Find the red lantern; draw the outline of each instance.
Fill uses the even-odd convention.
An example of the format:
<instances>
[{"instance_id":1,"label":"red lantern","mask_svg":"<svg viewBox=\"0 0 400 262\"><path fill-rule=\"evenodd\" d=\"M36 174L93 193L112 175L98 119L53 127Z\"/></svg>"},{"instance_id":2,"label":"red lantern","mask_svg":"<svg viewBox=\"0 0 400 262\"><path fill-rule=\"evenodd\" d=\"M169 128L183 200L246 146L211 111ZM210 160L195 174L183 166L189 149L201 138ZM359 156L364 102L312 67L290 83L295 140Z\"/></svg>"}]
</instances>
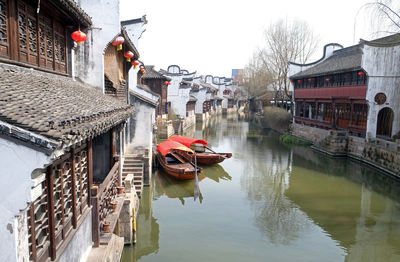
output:
<instances>
[{"instance_id":1,"label":"red lantern","mask_svg":"<svg viewBox=\"0 0 400 262\"><path fill-rule=\"evenodd\" d=\"M165 85L169 85L169 82L167 81L164 82Z\"/></svg>"},{"instance_id":2,"label":"red lantern","mask_svg":"<svg viewBox=\"0 0 400 262\"><path fill-rule=\"evenodd\" d=\"M307 78L308 82L312 82L312 78L308 78L308 80Z\"/></svg>"},{"instance_id":3,"label":"red lantern","mask_svg":"<svg viewBox=\"0 0 400 262\"><path fill-rule=\"evenodd\" d=\"M135 55L130 51L126 51L125 53L124 51L124 57L125 57L127 62L131 62L131 58Z\"/></svg>"},{"instance_id":4,"label":"red lantern","mask_svg":"<svg viewBox=\"0 0 400 262\"><path fill-rule=\"evenodd\" d=\"M293 83L293 79L290 79L290 82Z\"/></svg>"},{"instance_id":5,"label":"red lantern","mask_svg":"<svg viewBox=\"0 0 400 262\"><path fill-rule=\"evenodd\" d=\"M76 40L77 44L82 44L80 43L86 41L87 37L86 34L79 30L76 30L78 31L74 31L71 35L71 37L75 42Z\"/></svg>"},{"instance_id":6,"label":"red lantern","mask_svg":"<svg viewBox=\"0 0 400 262\"><path fill-rule=\"evenodd\" d=\"M139 61L137 60L132 61L131 63L134 67L134 69L137 69L138 64L139 66Z\"/></svg>"},{"instance_id":7,"label":"red lantern","mask_svg":"<svg viewBox=\"0 0 400 262\"><path fill-rule=\"evenodd\" d=\"M299 83L300 85L301 81L300 78L299 80L298 78L297 83Z\"/></svg>"},{"instance_id":8,"label":"red lantern","mask_svg":"<svg viewBox=\"0 0 400 262\"><path fill-rule=\"evenodd\" d=\"M363 77L364 76L364 72L363 71L359 71L358 74L359 77Z\"/></svg>"},{"instance_id":9,"label":"red lantern","mask_svg":"<svg viewBox=\"0 0 400 262\"><path fill-rule=\"evenodd\" d=\"M119 36L115 38L112 43L113 46L117 46L117 51L123 50L122 49L122 44L123 44L125 40L122 36Z\"/></svg>"}]
</instances>

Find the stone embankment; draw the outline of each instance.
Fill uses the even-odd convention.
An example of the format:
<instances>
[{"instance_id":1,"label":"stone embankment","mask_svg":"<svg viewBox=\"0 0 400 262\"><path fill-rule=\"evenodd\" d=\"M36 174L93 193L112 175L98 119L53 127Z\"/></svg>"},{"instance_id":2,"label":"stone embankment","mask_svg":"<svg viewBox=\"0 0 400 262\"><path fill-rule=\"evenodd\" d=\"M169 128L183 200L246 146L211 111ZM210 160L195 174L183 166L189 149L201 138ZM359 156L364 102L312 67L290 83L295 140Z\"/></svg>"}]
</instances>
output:
<instances>
[{"instance_id":1,"label":"stone embankment","mask_svg":"<svg viewBox=\"0 0 400 262\"><path fill-rule=\"evenodd\" d=\"M299 124L293 123L291 127L291 134L296 137L307 139L313 142L313 149L335 156L347 156L373 166L388 173L400 179L400 140L392 141L376 138L363 138L350 135L347 131L331 130L327 130Z\"/></svg>"}]
</instances>

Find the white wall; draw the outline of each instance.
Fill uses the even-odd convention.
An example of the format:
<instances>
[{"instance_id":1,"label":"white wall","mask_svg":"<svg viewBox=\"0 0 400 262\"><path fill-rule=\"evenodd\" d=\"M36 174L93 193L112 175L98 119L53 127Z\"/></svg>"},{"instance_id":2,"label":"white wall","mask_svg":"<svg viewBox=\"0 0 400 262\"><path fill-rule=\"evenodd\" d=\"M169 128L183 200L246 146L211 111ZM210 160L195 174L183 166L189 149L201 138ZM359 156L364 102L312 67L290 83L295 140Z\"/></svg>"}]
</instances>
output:
<instances>
[{"instance_id":1,"label":"white wall","mask_svg":"<svg viewBox=\"0 0 400 262\"><path fill-rule=\"evenodd\" d=\"M26 227L22 224L25 220L19 220L20 211L26 209L32 200L31 193L31 189L34 185L31 175L32 171L36 169L45 167L49 162L49 157L43 153L34 150L24 145L15 143L0 136L0 148L1 170L2 183L0 183L0 233L1 239L0 252L2 261L12 262L21 260L26 254L20 254L17 260L17 245L19 249L28 250L22 246L28 245L27 238L23 234L24 230L18 230L19 226ZM22 234L17 233L22 231Z\"/></svg>"},{"instance_id":2,"label":"white wall","mask_svg":"<svg viewBox=\"0 0 400 262\"><path fill-rule=\"evenodd\" d=\"M203 87L200 85L201 81L201 78L197 78L193 80L193 83L197 84L199 87L199 91L195 92L193 92L190 94L197 98L197 100L195 106L195 114L202 114L203 112L203 103L206 101L207 97L207 93L206 95L207 89L208 88Z\"/></svg>"},{"instance_id":3,"label":"white wall","mask_svg":"<svg viewBox=\"0 0 400 262\"><path fill-rule=\"evenodd\" d=\"M127 32L130 39L138 50L139 40L141 36L145 30L145 22L140 22L142 23L138 23L124 26L124 27ZM137 69L134 69L132 65L132 67L128 72L129 76L129 81L128 85L130 89L139 92L136 87L136 86L141 83L137 83L137 74L139 70L139 65Z\"/></svg>"},{"instance_id":4,"label":"white wall","mask_svg":"<svg viewBox=\"0 0 400 262\"><path fill-rule=\"evenodd\" d=\"M99 0L76 0L77 3L92 19L93 24L87 35L87 41L76 48L75 65L75 76L84 82L100 89L104 90L104 52L108 44L113 41L114 37L121 32L119 14L119 1Z\"/></svg>"},{"instance_id":5,"label":"white wall","mask_svg":"<svg viewBox=\"0 0 400 262\"><path fill-rule=\"evenodd\" d=\"M68 244L64 252L58 257L58 262L70 262L74 261L81 262L85 262L91 250L92 246L92 215L90 211L85 219L79 227L74 236Z\"/></svg>"},{"instance_id":6,"label":"white wall","mask_svg":"<svg viewBox=\"0 0 400 262\"><path fill-rule=\"evenodd\" d=\"M392 136L396 134L400 131L400 113L399 109L400 101L400 45L392 47L376 47L364 45L363 49L362 66L367 73L368 77L367 93L366 98L369 106L367 128L367 134L374 139L376 137L377 121L378 114L381 109L385 107L390 107L394 113L394 118L392 128ZM374 100L376 94L381 92L386 93L387 101L382 105L378 105Z\"/></svg>"},{"instance_id":7,"label":"white wall","mask_svg":"<svg viewBox=\"0 0 400 262\"><path fill-rule=\"evenodd\" d=\"M186 105L189 100L190 96L189 94L191 89L187 87L185 88L180 87L180 83L184 77L190 77L190 75L168 75L168 76L173 79L169 82L172 84L168 86L168 91L167 102L171 102L171 106L174 112L181 117L186 117Z\"/></svg>"}]
</instances>

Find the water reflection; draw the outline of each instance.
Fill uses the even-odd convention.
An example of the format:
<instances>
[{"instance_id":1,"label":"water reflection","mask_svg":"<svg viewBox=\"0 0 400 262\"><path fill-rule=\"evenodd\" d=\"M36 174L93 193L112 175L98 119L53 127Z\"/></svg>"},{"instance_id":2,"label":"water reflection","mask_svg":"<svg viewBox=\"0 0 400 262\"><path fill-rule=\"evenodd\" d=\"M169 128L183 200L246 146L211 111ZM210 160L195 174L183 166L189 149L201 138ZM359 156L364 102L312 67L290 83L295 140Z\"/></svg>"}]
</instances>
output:
<instances>
[{"instance_id":1,"label":"water reflection","mask_svg":"<svg viewBox=\"0 0 400 262\"><path fill-rule=\"evenodd\" d=\"M156 171L154 176L156 181L156 189L155 189L158 193L158 195L162 194L170 198L174 198L178 199L183 206L185 203L185 198L194 198L194 187L195 183L194 180L177 180L169 176L161 171ZM205 177L204 175L200 174L198 177L198 181L201 182ZM200 192L199 200L201 204L203 198L202 193Z\"/></svg>"},{"instance_id":2,"label":"water reflection","mask_svg":"<svg viewBox=\"0 0 400 262\"><path fill-rule=\"evenodd\" d=\"M185 198L194 198L194 180L177 180L169 176L165 173L161 171L155 171L154 178L156 182L155 190L156 194L156 198L159 198L162 194L169 198L174 198L178 199L183 206L185 203ZM200 190L201 188L201 183L206 177L218 183L222 180L231 180L232 178L220 165L216 164L217 165L207 166L203 167L202 173L198 175L198 180L200 184ZM201 204L203 200L203 195L200 191L200 196L199 198Z\"/></svg>"},{"instance_id":3,"label":"water reflection","mask_svg":"<svg viewBox=\"0 0 400 262\"><path fill-rule=\"evenodd\" d=\"M217 165L204 168L200 178L200 188L204 198L202 203L186 200L193 197L193 181L183 182L170 179L160 174L154 176L153 203L148 198L141 208L154 204L157 208L154 217L151 211L146 210L147 214L138 224L138 230L143 230L134 252L129 254L123 261L135 261L136 257L143 261L263 261L307 261L400 261L400 184L370 168L345 159L333 159L312 151L306 147L287 146L280 144L277 133L259 129L247 122L236 118L228 119L214 118L204 130L202 125L188 131L193 137L206 139L215 151L231 151L234 157Z\"/></svg>"},{"instance_id":4,"label":"water reflection","mask_svg":"<svg viewBox=\"0 0 400 262\"><path fill-rule=\"evenodd\" d=\"M153 182L150 187L144 187L142 193L140 201L140 206L138 214L136 218L136 222L138 226L137 229L136 236L138 240L134 246L125 246L122 254L121 261L126 261L133 262L138 261L141 257L146 256L150 254L158 252L159 248L159 235L160 229L156 219L153 217L152 202Z\"/></svg>"}]
</instances>

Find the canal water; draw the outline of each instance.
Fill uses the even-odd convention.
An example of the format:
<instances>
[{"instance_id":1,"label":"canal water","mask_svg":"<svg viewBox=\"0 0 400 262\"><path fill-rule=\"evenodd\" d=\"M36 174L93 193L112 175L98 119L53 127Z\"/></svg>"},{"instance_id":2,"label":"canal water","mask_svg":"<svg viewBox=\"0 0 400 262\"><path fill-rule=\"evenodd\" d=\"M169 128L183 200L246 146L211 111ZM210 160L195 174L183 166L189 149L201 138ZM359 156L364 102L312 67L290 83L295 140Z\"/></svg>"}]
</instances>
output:
<instances>
[{"instance_id":1,"label":"canal water","mask_svg":"<svg viewBox=\"0 0 400 262\"><path fill-rule=\"evenodd\" d=\"M198 126L187 135L206 139L215 151L233 153L233 157L218 165L204 168L199 180L201 195L195 202L193 195L193 181L176 181L160 172L154 172L151 186L144 189L137 221L137 245L124 247L122 262L174 261L202 261L325 261L400 261L400 188L399 183L366 166L346 159L334 159L315 152L306 147L282 145L279 141L279 135L270 131L262 130L243 120L221 118L212 120L206 128Z\"/></svg>"}]
</instances>

